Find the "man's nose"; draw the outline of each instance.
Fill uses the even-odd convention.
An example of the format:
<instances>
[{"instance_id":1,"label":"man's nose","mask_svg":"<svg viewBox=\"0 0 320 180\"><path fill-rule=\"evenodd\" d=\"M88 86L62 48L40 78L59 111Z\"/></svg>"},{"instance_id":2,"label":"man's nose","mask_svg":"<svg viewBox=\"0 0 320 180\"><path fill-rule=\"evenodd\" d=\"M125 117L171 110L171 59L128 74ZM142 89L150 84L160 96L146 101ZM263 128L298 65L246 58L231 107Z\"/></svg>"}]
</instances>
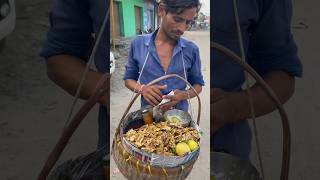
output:
<instances>
[{"instance_id":1,"label":"man's nose","mask_svg":"<svg viewBox=\"0 0 320 180\"><path fill-rule=\"evenodd\" d=\"M186 23L180 23L178 27L178 30L182 33L183 33L187 30L188 26Z\"/></svg>"}]
</instances>

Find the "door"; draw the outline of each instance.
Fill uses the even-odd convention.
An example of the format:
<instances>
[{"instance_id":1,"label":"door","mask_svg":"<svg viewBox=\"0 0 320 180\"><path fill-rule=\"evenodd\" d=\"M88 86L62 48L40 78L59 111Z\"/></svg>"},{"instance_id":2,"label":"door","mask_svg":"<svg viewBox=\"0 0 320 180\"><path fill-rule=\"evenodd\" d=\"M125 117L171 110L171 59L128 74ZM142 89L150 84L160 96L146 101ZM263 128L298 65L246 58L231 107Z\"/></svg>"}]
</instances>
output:
<instances>
[{"instance_id":1,"label":"door","mask_svg":"<svg viewBox=\"0 0 320 180\"><path fill-rule=\"evenodd\" d=\"M121 33L120 35L121 29L120 25L121 21L120 23L119 7L119 2L114 2L113 5L113 11L114 17L113 15L114 21L113 26L114 24L114 29L115 37L120 37Z\"/></svg>"},{"instance_id":2,"label":"door","mask_svg":"<svg viewBox=\"0 0 320 180\"><path fill-rule=\"evenodd\" d=\"M141 12L140 14L141 10L141 7L136 6L134 7L135 15L135 22L136 34L140 34L142 33L141 18Z\"/></svg>"}]
</instances>

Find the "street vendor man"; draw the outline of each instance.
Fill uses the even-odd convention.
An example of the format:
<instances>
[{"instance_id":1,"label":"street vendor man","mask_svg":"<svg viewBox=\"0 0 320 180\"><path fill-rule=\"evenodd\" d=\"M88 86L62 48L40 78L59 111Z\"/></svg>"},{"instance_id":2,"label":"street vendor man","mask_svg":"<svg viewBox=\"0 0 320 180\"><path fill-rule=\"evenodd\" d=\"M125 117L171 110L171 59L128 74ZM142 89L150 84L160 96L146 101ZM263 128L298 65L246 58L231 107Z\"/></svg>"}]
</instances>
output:
<instances>
[{"instance_id":1,"label":"street vendor man","mask_svg":"<svg viewBox=\"0 0 320 180\"><path fill-rule=\"evenodd\" d=\"M200 0L161 0L158 4L158 14L161 18L161 23L159 28L150 34L138 36L132 41L124 75L125 86L131 90L142 95L141 102L142 107L147 105L156 106L164 99L169 99L170 101L160 106L161 110L165 111L173 107L181 110L188 111L188 106L187 99L194 97L196 95L190 88L186 90L186 83L176 78L166 79L155 85L147 86L150 81L165 75L172 74L176 74L187 80L194 88L198 94L201 92L204 82L201 70L201 65L199 53L199 48L192 42L181 37L194 21L194 19L198 12L200 7ZM167 96L172 90L175 95Z\"/></svg>"},{"instance_id":2,"label":"street vendor man","mask_svg":"<svg viewBox=\"0 0 320 180\"><path fill-rule=\"evenodd\" d=\"M50 25L47 35L40 53L40 55L46 59L47 73L49 78L59 86L72 95L75 95L77 89L80 83L82 75L84 71L95 40L93 34L97 37L103 22L106 17L108 4L107 1L95 0L55 0L49 15ZM94 65L96 66L89 70L86 77L80 92L80 98L87 99L93 93L97 83L104 74L109 72L110 68L108 48L109 30L106 28L102 30L103 33L94 58ZM99 129L98 149L109 145L109 115L108 111L109 105L109 95L108 93L100 99L100 105L98 121Z\"/></svg>"},{"instance_id":3,"label":"street vendor man","mask_svg":"<svg viewBox=\"0 0 320 180\"><path fill-rule=\"evenodd\" d=\"M273 90L279 98L283 104L293 95L295 87L295 77L302 77L302 66L298 57L296 45L290 29L291 25L292 5L291 0L252 0L250 1L238 1L237 7L238 9L245 53L247 62L262 76L265 81ZM241 88L245 80L244 71L240 66L234 63L221 53L211 48L211 78L210 82L211 90L211 150L226 152L244 159L249 159L249 155L251 148L251 144L252 134L246 119L251 118L249 99L246 92ZM233 51L241 57L236 22L232 0L225 0L223 1L213 1L211 9L213 21L211 29L211 41L218 43ZM257 83L250 88L256 117L261 116L271 112L276 108L273 102L259 85Z\"/></svg>"}]
</instances>

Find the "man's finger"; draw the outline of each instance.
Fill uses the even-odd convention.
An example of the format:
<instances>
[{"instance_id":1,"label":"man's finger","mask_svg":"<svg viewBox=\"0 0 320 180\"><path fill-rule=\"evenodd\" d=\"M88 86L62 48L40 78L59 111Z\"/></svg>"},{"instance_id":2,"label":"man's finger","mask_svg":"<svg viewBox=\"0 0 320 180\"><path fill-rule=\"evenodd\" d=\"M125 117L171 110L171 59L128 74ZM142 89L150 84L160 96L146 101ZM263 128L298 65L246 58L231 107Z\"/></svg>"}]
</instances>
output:
<instances>
[{"instance_id":1,"label":"man's finger","mask_svg":"<svg viewBox=\"0 0 320 180\"><path fill-rule=\"evenodd\" d=\"M169 110L172 106L176 105L176 104L175 100L174 102L169 102L164 104L160 106L160 109L164 111Z\"/></svg>"},{"instance_id":2,"label":"man's finger","mask_svg":"<svg viewBox=\"0 0 320 180\"><path fill-rule=\"evenodd\" d=\"M167 88L167 85L156 85L154 86L160 90L163 90Z\"/></svg>"},{"instance_id":3,"label":"man's finger","mask_svg":"<svg viewBox=\"0 0 320 180\"><path fill-rule=\"evenodd\" d=\"M158 105L152 101L150 97L152 96L148 94L144 96L144 98L148 103L149 104L153 106L154 106Z\"/></svg>"},{"instance_id":4,"label":"man's finger","mask_svg":"<svg viewBox=\"0 0 320 180\"><path fill-rule=\"evenodd\" d=\"M154 103L149 100L150 99L145 98L145 99L149 105L154 106L156 106Z\"/></svg>"},{"instance_id":5,"label":"man's finger","mask_svg":"<svg viewBox=\"0 0 320 180\"><path fill-rule=\"evenodd\" d=\"M160 90L160 88L159 90L156 86L152 86L151 89L152 92L154 92L162 98L162 94Z\"/></svg>"},{"instance_id":6,"label":"man's finger","mask_svg":"<svg viewBox=\"0 0 320 180\"><path fill-rule=\"evenodd\" d=\"M160 102L162 100L162 96L153 91L150 91L150 93L156 100Z\"/></svg>"},{"instance_id":7,"label":"man's finger","mask_svg":"<svg viewBox=\"0 0 320 180\"><path fill-rule=\"evenodd\" d=\"M164 99L175 100L175 98L176 100L175 95L165 95L161 97Z\"/></svg>"},{"instance_id":8,"label":"man's finger","mask_svg":"<svg viewBox=\"0 0 320 180\"><path fill-rule=\"evenodd\" d=\"M156 106L158 103L159 105L159 101L154 97L150 94L149 93L148 97L151 102Z\"/></svg>"},{"instance_id":9,"label":"man's finger","mask_svg":"<svg viewBox=\"0 0 320 180\"><path fill-rule=\"evenodd\" d=\"M148 99L145 98L145 99L149 105L154 106L152 107L157 106L155 104Z\"/></svg>"}]
</instances>

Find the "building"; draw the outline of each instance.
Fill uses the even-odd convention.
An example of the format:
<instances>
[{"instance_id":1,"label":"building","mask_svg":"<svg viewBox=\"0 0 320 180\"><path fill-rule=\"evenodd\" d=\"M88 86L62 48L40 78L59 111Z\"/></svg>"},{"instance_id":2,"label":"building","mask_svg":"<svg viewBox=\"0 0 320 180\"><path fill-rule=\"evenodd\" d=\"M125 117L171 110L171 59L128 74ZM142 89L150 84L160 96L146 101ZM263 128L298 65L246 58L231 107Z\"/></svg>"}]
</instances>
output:
<instances>
[{"instance_id":1,"label":"building","mask_svg":"<svg viewBox=\"0 0 320 180\"><path fill-rule=\"evenodd\" d=\"M116 38L117 37L132 37L138 34L144 33L151 29L154 30L157 23L155 16L155 5L154 7L155 1L153 0L113 0L111 4L112 4L111 12L111 29L112 37Z\"/></svg>"}]
</instances>

